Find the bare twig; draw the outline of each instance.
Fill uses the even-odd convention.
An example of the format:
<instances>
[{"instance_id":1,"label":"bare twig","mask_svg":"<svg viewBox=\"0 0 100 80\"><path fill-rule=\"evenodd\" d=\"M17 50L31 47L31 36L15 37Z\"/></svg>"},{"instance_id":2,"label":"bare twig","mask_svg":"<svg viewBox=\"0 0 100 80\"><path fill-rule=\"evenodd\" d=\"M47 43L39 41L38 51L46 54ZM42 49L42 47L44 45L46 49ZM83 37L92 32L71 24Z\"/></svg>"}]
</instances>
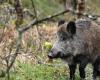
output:
<instances>
[{"instance_id":1,"label":"bare twig","mask_svg":"<svg viewBox=\"0 0 100 80\"><path fill-rule=\"evenodd\" d=\"M76 15L80 14L76 11L70 10L65 10L59 13L57 13L51 16L49 16L43 19L37 21L35 18L32 22L31 22L25 27L19 30L22 32L24 32L31 28L35 25L39 24L40 23L44 23L42 22L47 21L51 19L64 14L70 12L75 14ZM94 15L90 14L86 13L82 13L81 15L89 18L90 15L93 16L100 17L100 15Z\"/></svg>"},{"instance_id":2,"label":"bare twig","mask_svg":"<svg viewBox=\"0 0 100 80\"><path fill-rule=\"evenodd\" d=\"M37 43L37 48L36 52L37 51L39 50L40 51L43 51L39 48L43 47L41 45L41 35L40 37L41 33L39 32L39 28L37 23L36 25L36 29L37 35L38 40L37 38L38 45ZM38 17L35 5L33 0L31 0L33 9L34 9L34 13L35 15L36 21L38 21Z\"/></svg>"},{"instance_id":3,"label":"bare twig","mask_svg":"<svg viewBox=\"0 0 100 80\"><path fill-rule=\"evenodd\" d=\"M34 2L35 1L31 0L33 9L34 9L34 12L36 20L38 20L37 13Z\"/></svg>"},{"instance_id":4,"label":"bare twig","mask_svg":"<svg viewBox=\"0 0 100 80\"><path fill-rule=\"evenodd\" d=\"M50 19L58 16L63 14L67 12L69 12L69 10L65 10L65 11L55 14L51 16L49 16L43 19L39 20L34 19L31 23L30 21L30 24L29 24L25 27L19 30L22 32L25 32L26 31L32 27L34 27L32 26L43 22L46 21L50 20Z\"/></svg>"},{"instance_id":5,"label":"bare twig","mask_svg":"<svg viewBox=\"0 0 100 80\"><path fill-rule=\"evenodd\" d=\"M15 52L11 58L11 62L9 64L10 59L9 61L9 57L8 60L6 61L7 63L7 70L6 71L7 75L7 79L9 80L10 79L10 75L9 72L15 61L18 54L19 54L20 44L21 46L22 35L22 31L21 33L18 29L18 34L19 32L18 36L19 34L16 47L16 51ZM23 22L23 13L22 6L20 0L15 0L15 6L14 4L17 15L16 26L17 30Z\"/></svg>"},{"instance_id":6,"label":"bare twig","mask_svg":"<svg viewBox=\"0 0 100 80\"><path fill-rule=\"evenodd\" d=\"M19 53L20 46L22 37L22 33L20 32L19 31L19 36L17 40L16 50L14 55L13 56L11 60L11 62L8 66L7 69L7 73L11 68L12 66L15 61L17 56Z\"/></svg>"},{"instance_id":7,"label":"bare twig","mask_svg":"<svg viewBox=\"0 0 100 80\"><path fill-rule=\"evenodd\" d=\"M5 60L7 65L6 64L7 68L6 72L7 74L7 79L9 80L10 79L10 75L8 67L9 67L10 58L11 56L10 57L13 47L13 41L10 47L9 51L8 55L9 54L6 58Z\"/></svg>"},{"instance_id":8,"label":"bare twig","mask_svg":"<svg viewBox=\"0 0 100 80\"><path fill-rule=\"evenodd\" d=\"M10 76L9 72L13 65L15 61L17 56L19 53L21 42L22 38L22 34L23 33L19 32L19 36L17 40L16 50L14 54L12 55L10 55L12 50L12 45L10 49L9 55L6 59L7 67L6 71L7 75L7 79L10 80Z\"/></svg>"}]
</instances>

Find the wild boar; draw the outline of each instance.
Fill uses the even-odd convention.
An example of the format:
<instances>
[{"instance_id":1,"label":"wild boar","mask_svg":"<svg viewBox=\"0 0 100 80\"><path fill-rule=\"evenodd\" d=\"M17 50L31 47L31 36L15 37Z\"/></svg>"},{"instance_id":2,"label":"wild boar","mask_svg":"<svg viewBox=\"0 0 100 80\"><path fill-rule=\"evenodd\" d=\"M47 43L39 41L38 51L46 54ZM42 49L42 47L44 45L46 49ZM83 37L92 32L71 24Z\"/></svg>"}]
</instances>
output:
<instances>
[{"instance_id":1,"label":"wild boar","mask_svg":"<svg viewBox=\"0 0 100 80\"><path fill-rule=\"evenodd\" d=\"M80 22L80 20L74 21L65 22L64 20L63 20L59 22L58 25L57 35L57 39L54 44L49 54L48 55L49 58L52 59L56 58L60 58L68 63L68 64L70 71L70 80L74 80L75 78L75 73L76 65L79 64L79 69L81 80L84 80L85 78L85 68L86 66L89 62L92 63L93 67L93 79L95 80L98 75L100 75L100 26L98 26L95 22L89 21L90 22L86 21L86 22L84 21Z\"/></svg>"}]
</instances>

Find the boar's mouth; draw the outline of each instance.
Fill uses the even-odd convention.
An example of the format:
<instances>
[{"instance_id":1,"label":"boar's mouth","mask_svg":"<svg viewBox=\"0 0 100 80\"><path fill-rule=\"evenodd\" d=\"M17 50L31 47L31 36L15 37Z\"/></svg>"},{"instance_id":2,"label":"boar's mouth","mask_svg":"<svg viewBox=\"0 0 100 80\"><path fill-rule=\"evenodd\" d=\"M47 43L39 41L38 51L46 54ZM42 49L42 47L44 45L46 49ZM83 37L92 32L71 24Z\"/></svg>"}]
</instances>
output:
<instances>
[{"instance_id":1,"label":"boar's mouth","mask_svg":"<svg viewBox=\"0 0 100 80\"><path fill-rule=\"evenodd\" d=\"M71 53L63 54L65 53L58 52L57 55L50 55L53 53L49 53L48 55L48 58L51 59L57 58L66 59L73 56Z\"/></svg>"},{"instance_id":2,"label":"boar's mouth","mask_svg":"<svg viewBox=\"0 0 100 80\"><path fill-rule=\"evenodd\" d=\"M62 53L60 52L59 52L55 55L50 52L48 55L48 57L49 59L60 58Z\"/></svg>"}]
</instances>

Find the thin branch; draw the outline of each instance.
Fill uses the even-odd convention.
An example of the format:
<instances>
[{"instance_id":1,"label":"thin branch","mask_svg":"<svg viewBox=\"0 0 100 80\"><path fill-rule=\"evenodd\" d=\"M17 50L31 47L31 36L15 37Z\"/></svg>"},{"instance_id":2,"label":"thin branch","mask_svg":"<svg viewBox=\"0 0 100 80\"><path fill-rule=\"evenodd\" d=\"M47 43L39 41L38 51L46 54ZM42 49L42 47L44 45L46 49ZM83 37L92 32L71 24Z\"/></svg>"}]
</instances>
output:
<instances>
[{"instance_id":1,"label":"thin branch","mask_svg":"<svg viewBox=\"0 0 100 80\"><path fill-rule=\"evenodd\" d=\"M15 52L11 58L11 62L9 63L10 60L9 59L5 62L7 62L7 70L6 68L7 79L10 80L10 76L9 72L13 65L15 61L17 56L19 53L20 48L21 44L22 36L22 31L21 33L18 29L18 34L19 32L18 36L19 34L16 47L16 51ZM14 4L17 16L16 25L17 30L23 22L23 11L22 6L20 0L14 0L15 2L15 4Z\"/></svg>"},{"instance_id":2,"label":"thin branch","mask_svg":"<svg viewBox=\"0 0 100 80\"><path fill-rule=\"evenodd\" d=\"M34 26L32 25L35 25L39 23L41 23L45 21L50 20L50 19L58 16L63 14L67 12L69 12L69 10L67 10L53 15L51 16L49 16L43 19L39 20L34 19L31 23L30 21L30 25L29 23L28 25L19 31L24 32L26 31L32 27Z\"/></svg>"},{"instance_id":3,"label":"thin branch","mask_svg":"<svg viewBox=\"0 0 100 80\"><path fill-rule=\"evenodd\" d=\"M33 9L34 9L34 13L36 18L36 20L38 20L37 13L34 2L35 1L31 0Z\"/></svg>"},{"instance_id":4,"label":"thin branch","mask_svg":"<svg viewBox=\"0 0 100 80\"><path fill-rule=\"evenodd\" d=\"M41 35L40 37L41 33L39 32L39 28L37 23L35 27L36 28L37 36L38 40L37 38L38 43L37 46L37 50L35 51L41 50L39 51L43 51L39 48L43 47L41 45ZM35 15L36 21L38 21L38 17L36 8L33 0L31 0L33 9L34 9L34 13Z\"/></svg>"},{"instance_id":5,"label":"thin branch","mask_svg":"<svg viewBox=\"0 0 100 80\"><path fill-rule=\"evenodd\" d=\"M75 14L76 15L80 14L78 12L77 11L69 10L65 10L59 13L57 13L51 16L49 16L43 19L39 20L34 19L32 22L31 22L25 27L19 30L22 32L24 32L33 27L33 25L36 25L45 21L47 21L51 19L64 14L70 12ZM81 15L85 16L91 19L89 16L91 15L86 13L82 13ZM92 15L90 16L93 16L100 17L100 15Z\"/></svg>"},{"instance_id":6,"label":"thin branch","mask_svg":"<svg viewBox=\"0 0 100 80\"><path fill-rule=\"evenodd\" d=\"M19 32L19 36L17 42L15 54L12 56L12 59L10 64L7 69L7 71L9 71L13 65L15 61L17 56L19 53L20 46L22 38L22 34L23 33Z\"/></svg>"}]
</instances>

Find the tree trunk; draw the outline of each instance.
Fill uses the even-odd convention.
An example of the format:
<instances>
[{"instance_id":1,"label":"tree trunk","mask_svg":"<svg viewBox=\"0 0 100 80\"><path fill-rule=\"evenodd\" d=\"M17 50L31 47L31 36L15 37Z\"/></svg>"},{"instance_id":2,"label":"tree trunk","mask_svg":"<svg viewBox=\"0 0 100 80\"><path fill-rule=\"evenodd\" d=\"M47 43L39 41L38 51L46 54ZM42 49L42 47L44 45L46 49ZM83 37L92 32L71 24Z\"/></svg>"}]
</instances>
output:
<instances>
[{"instance_id":1,"label":"tree trunk","mask_svg":"<svg viewBox=\"0 0 100 80\"><path fill-rule=\"evenodd\" d=\"M82 17L82 15L80 14L84 13L85 9L85 0L61 0L59 1L63 2L64 6L66 10L74 10L78 11L79 15L78 13L78 18Z\"/></svg>"}]
</instances>

